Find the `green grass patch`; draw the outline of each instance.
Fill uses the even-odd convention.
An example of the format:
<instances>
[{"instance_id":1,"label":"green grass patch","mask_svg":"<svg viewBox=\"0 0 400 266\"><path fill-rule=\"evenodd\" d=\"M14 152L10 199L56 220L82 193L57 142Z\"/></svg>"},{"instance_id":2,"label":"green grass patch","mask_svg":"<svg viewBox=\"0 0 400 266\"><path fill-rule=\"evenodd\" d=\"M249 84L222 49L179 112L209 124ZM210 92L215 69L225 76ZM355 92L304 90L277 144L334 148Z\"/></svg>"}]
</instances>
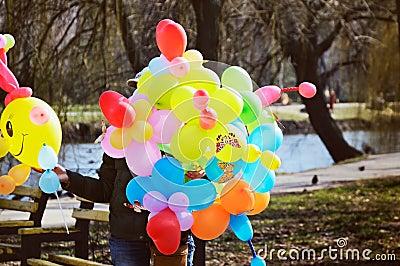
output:
<instances>
[{"instance_id":1,"label":"green grass patch","mask_svg":"<svg viewBox=\"0 0 400 266\"><path fill-rule=\"evenodd\" d=\"M288 252L292 249L300 250L307 249L315 249L318 258L322 250L330 247L339 249L336 241L343 237L347 242L347 246L343 248L345 253L348 249L357 249L361 251L368 249L373 250L369 257L373 258L377 254L396 254L400 260L400 177L373 180L352 182L342 187L324 190L309 192L272 196L269 207L261 214L251 217L254 234L253 243L256 250L267 249L270 253L272 249L283 249ZM240 242L229 229L224 235L207 243L207 257L208 265L248 265L251 258L251 253L247 243ZM272 253L272 261L269 253L266 259L274 265L329 265L333 263L327 255L319 260L301 260L285 261L279 260L276 251ZM349 261L335 261L341 265L345 265ZM266 256L265 252L260 254Z\"/></svg>"}]
</instances>

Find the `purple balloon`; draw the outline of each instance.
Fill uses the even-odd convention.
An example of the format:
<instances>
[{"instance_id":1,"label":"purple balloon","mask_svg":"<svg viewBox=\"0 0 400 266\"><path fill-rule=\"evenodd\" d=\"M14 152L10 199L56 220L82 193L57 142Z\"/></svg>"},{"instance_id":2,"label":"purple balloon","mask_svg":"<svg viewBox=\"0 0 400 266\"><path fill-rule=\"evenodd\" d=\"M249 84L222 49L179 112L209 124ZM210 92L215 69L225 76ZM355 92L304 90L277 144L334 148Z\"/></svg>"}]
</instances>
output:
<instances>
[{"instance_id":1,"label":"purple balloon","mask_svg":"<svg viewBox=\"0 0 400 266\"><path fill-rule=\"evenodd\" d=\"M168 207L168 205L167 200L163 194L157 191L150 191L146 193L143 198L143 204L145 208L151 212L159 212Z\"/></svg>"},{"instance_id":2,"label":"purple balloon","mask_svg":"<svg viewBox=\"0 0 400 266\"><path fill-rule=\"evenodd\" d=\"M137 175L142 176L150 176L152 172L153 165L161 158L161 153L159 148L156 143L151 141L143 142L139 142L132 140L130 144L124 150L127 164L130 170Z\"/></svg>"},{"instance_id":3,"label":"purple balloon","mask_svg":"<svg viewBox=\"0 0 400 266\"><path fill-rule=\"evenodd\" d=\"M188 211L185 211L181 212L175 213L180 225L180 230L183 231L189 230L192 227L194 220L191 212Z\"/></svg>"},{"instance_id":4,"label":"purple balloon","mask_svg":"<svg viewBox=\"0 0 400 266\"><path fill-rule=\"evenodd\" d=\"M177 213L177 212L181 212L186 211L189 205L189 199L187 195L185 193L181 192L176 192L169 197L168 202L168 207L173 211Z\"/></svg>"}]
</instances>

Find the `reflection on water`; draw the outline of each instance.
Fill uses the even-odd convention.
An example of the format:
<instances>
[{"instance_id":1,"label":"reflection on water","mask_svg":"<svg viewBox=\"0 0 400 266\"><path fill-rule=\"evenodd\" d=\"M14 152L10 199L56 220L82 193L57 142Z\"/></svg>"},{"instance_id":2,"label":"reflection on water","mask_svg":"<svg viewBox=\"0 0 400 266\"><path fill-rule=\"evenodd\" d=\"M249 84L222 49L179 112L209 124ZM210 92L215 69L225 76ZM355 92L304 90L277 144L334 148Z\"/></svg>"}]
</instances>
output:
<instances>
[{"instance_id":1,"label":"reflection on water","mask_svg":"<svg viewBox=\"0 0 400 266\"><path fill-rule=\"evenodd\" d=\"M300 134L296 135L285 135L283 141L282 145L277 152L282 161L282 165L278 172L296 172L305 171L310 169L327 167L333 164L332 159L322 142L316 134ZM84 175L97 176L96 170L100 167L102 156L102 149L100 144L69 144L63 146L60 152L59 157L60 164L71 170L78 171ZM400 132L357 131L343 132L345 138L349 144L358 149L362 150L365 144L369 145L377 153L381 153L396 152L400 151Z\"/></svg>"}]
</instances>

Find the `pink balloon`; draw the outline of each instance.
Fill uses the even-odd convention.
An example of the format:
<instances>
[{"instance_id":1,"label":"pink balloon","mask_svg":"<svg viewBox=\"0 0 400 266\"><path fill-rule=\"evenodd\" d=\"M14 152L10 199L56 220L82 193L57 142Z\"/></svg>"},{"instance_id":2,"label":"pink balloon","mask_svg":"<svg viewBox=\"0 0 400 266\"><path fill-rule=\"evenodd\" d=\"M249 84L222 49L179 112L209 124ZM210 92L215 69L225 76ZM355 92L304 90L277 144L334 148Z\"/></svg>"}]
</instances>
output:
<instances>
[{"instance_id":1,"label":"pink balloon","mask_svg":"<svg viewBox=\"0 0 400 266\"><path fill-rule=\"evenodd\" d=\"M130 144L124 150L126 161L128 166L131 171L137 175L144 176L150 176L152 172L152 169L155 163L161 158L161 154L160 150L155 142L151 141L143 142L137 142L132 140Z\"/></svg>"},{"instance_id":2,"label":"pink balloon","mask_svg":"<svg viewBox=\"0 0 400 266\"><path fill-rule=\"evenodd\" d=\"M6 37L4 35L0 34L0 48L4 48L5 44L6 46L7 41Z\"/></svg>"},{"instance_id":3,"label":"pink balloon","mask_svg":"<svg viewBox=\"0 0 400 266\"><path fill-rule=\"evenodd\" d=\"M168 206L172 211L177 212L181 212L186 211L189 205L189 199L187 195L185 193L181 192L176 192L171 195L168 200Z\"/></svg>"},{"instance_id":4,"label":"pink balloon","mask_svg":"<svg viewBox=\"0 0 400 266\"><path fill-rule=\"evenodd\" d=\"M157 191L149 191L144 195L143 200L143 206L148 210L151 212L159 212L168 207L168 203L167 200L163 194Z\"/></svg>"},{"instance_id":5,"label":"pink balloon","mask_svg":"<svg viewBox=\"0 0 400 266\"><path fill-rule=\"evenodd\" d=\"M185 58L181 57L176 57L170 61L170 71L172 75L178 78L182 78L182 77L186 76L190 69L190 65L188 61Z\"/></svg>"},{"instance_id":6,"label":"pink balloon","mask_svg":"<svg viewBox=\"0 0 400 266\"><path fill-rule=\"evenodd\" d=\"M145 100L149 101L148 96L146 94L136 93L134 94L130 97L128 99L131 104L137 101L138 100L144 99Z\"/></svg>"},{"instance_id":7,"label":"pink balloon","mask_svg":"<svg viewBox=\"0 0 400 266\"><path fill-rule=\"evenodd\" d=\"M206 108L200 111L200 126L204 129L208 130L213 128L216 124L217 120L217 114L215 110L211 108Z\"/></svg>"},{"instance_id":8,"label":"pink balloon","mask_svg":"<svg viewBox=\"0 0 400 266\"><path fill-rule=\"evenodd\" d=\"M299 91L300 95L301 95L306 98L312 98L316 93L316 86L313 84L308 82L304 82L299 85Z\"/></svg>"},{"instance_id":9,"label":"pink balloon","mask_svg":"<svg viewBox=\"0 0 400 266\"><path fill-rule=\"evenodd\" d=\"M6 96L5 101L5 105L7 105L12 101L15 99L20 98L26 98L31 96L32 94L32 89L28 87L18 87L20 88L16 88L8 93ZM9 85L11 85L10 83Z\"/></svg>"},{"instance_id":10,"label":"pink balloon","mask_svg":"<svg viewBox=\"0 0 400 266\"><path fill-rule=\"evenodd\" d=\"M104 152L108 155L113 158L123 158L124 156L124 150L120 150L113 147L110 142L110 136L112 132L116 129L114 126L111 126L107 128L106 132L102 141L101 140L101 145Z\"/></svg>"},{"instance_id":11,"label":"pink balloon","mask_svg":"<svg viewBox=\"0 0 400 266\"><path fill-rule=\"evenodd\" d=\"M208 106L209 102L209 95L207 91L205 90L200 89L195 92L193 96L193 100L195 108L202 110L206 108Z\"/></svg>"},{"instance_id":12,"label":"pink balloon","mask_svg":"<svg viewBox=\"0 0 400 266\"><path fill-rule=\"evenodd\" d=\"M277 86L273 85L268 85L270 86L265 86L260 88L254 92L260 99L263 107L269 106L271 104L277 101L280 97L281 93L281 89Z\"/></svg>"},{"instance_id":13,"label":"pink balloon","mask_svg":"<svg viewBox=\"0 0 400 266\"><path fill-rule=\"evenodd\" d=\"M183 231L189 230L192 227L194 220L191 212L187 211L185 211L181 212L175 213L177 218L180 225L180 230Z\"/></svg>"},{"instance_id":14,"label":"pink balloon","mask_svg":"<svg viewBox=\"0 0 400 266\"><path fill-rule=\"evenodd\" d=\"M153 129L153 135L151 141L164 144L166 143L170 143L172 137L177 130L182 126L182 122L177 118L171 110L157 110L149 117L148 121Z\"/></svg>"},{"instance_id":15,"label":"pink balloon","mask_svg":"<svg viewBox=\"0 0 400 266\"><path fill-rule=\"evenodd\" d=\"M7 67L6 62L5 62L2 60L0 60L0 82L1 88L7 92L9 92L14 89L19 87L18 81L10 69Z\"/></svg>"},{"instance_id":16,"label":"pink balloon","mask_svg":"<svg viewBox=\"0 0 400 266\"><path fill-rule=\"evenodd\" d=\"M46 123L47 123L50 118L50 114L46 108L42 106L36 106L32 108L30 112L30 121L36 125L42 125Z\"/></svg>"}]
</instances>

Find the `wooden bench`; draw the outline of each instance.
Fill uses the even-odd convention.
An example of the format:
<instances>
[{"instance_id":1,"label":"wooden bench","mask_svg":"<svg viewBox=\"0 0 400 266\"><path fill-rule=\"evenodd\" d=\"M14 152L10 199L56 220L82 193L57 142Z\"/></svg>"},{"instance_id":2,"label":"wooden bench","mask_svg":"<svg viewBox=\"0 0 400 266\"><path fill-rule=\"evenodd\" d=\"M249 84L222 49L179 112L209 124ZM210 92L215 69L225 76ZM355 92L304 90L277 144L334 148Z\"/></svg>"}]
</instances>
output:
<instances>
[{"instance_id":1,"label":"wooden bench","mask_svg":"<svg viewBox=\"0 0 400 266\"><path fill-rule=\"evenodd\" d=\"M11 195L0 199L0 209L2 209L2 218L4 218L5 210L7 210L8 220L0 221L0 235L18 237L18 231L20 228L39 227L41 226L42 219L44 211L45 210L48 198L48 194L42 192L39 187L23 186L17 186ZM0 243L0 262L20 260L22 256L22 246L19 244Z\"/></svg>"},{"instance_id":2,"label":"wooden bench","mask_svg":"<svg viewBox=\"0 0 400 266\"><path fill-rule=\"evenodd\" d=\"M109 210L99 210L93 209L95 203L79 198L78 198L81 202L79 208L73 208L72 217L76 219L75 227L69 228L69 233L68 235L65 228L48 228L48 229L40 227L24 228L19 229L18 232L21 237L22 245L25 248L23 252L24 256L21 261L21 265L106 265L87 260L89 247L89 226L91 221L104 222L109 222ZM75 256L57 255L49 255L48 259L41 258L41 249L29 250L30 246L36 243L53 242L57 242L60 241L74 241Z\"/></svg>"}]
</instances>

